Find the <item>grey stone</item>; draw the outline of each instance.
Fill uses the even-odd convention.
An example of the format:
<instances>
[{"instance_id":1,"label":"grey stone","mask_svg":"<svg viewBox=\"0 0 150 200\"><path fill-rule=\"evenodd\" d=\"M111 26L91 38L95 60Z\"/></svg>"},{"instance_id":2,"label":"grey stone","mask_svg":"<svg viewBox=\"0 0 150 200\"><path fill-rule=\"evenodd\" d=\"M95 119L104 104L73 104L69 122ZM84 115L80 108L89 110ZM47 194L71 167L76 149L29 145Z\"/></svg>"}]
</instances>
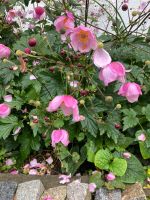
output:
<instances>
[{"instance_id":1,"label":"grey stone","mask_svg":"<svg viewBox=\"0 0 150 200\"><path fill-rule=\"evenodd\" d=\"M100 189L96 191L95 200L121 200L121 190L118 189L114 190L109 190L106 188L100 188Z\"/></svg>"},{"instance_id":2,"label":"grey stone","mask_svg":"<svg viewBox=\"0 0 150 200\"><path fill-rule=\"evenodd\" d=\"M15 182L10 181L6 181L4 182L0 182L0 200L13 200L15 192L16 192L17 187L17 183Z\"/></svg>"},{"instance_id":3,"label":"grey stone","mask_svg":"<svg viewBox=\"0 0 150 200\"><path fill-rule=\"evenodd\" d=\"M30 181L19 184L18 187L16 194L16 199L14 200L39 200L41 196L44 191L44 187L41 181L39 180L32 180L34 181Z\"/></svg>"},{"instance_id":4,"label":"grey stone","mask_svg":"<svg viewBox=\"0 0 150 200\"><path fill-rule=\"evenodd\" d=\"M134 184L130 186L127 188L126 189L122 194L122 200L145 200L147 199L142 187L143 186L139 183L135 183L137 184Z\"/></svg>"},{"instance_id":5,"label":"grey stone","mask_svg":"<svg viewBox=\"0 0 150 200\"><path fill-rule=\"evenodd\" d=\"M84 183L82 183L78 180L74 181L71 183L67 185L67 200L91 200L91 194L88 189L88 184Z\"/></svg>"},{"instance_id":6,"label":"grey stone","mask_svg":"<svg viewBox=\"0 0 150 200\"><path fill-rule=\"evenodd\" d=\"M67 193L67 189L66 186L60 186L58 187L50 188L44 192L44 193L41 198L41 200L45 199L44 198L44 197L49 196L54 200L65 200L66 198Z\"/></svg>"},{"instance_id":7,"label":"grey stone","mask_svg":"<svg viewBox=\"0 0 150 200\"><path fill-rule=\"evenodd\" d=\"M18 183L18 184L29 181L36 180L41 180L41 181L43 184L46 190L53 187L57 187L60 186L59 179L59 175L46 175L40 176L36 175L32 176L34 175L28 175L20 174L16 175L6 174L2 173L4 174L0 174L0 181L14 181ZM82 176L81 178L81 182L86 183L88 183L88 178L89 180L88 176ZM72 177L72 181L73 180L77 179L77 177Z\"/></svg>"}]
</instances>

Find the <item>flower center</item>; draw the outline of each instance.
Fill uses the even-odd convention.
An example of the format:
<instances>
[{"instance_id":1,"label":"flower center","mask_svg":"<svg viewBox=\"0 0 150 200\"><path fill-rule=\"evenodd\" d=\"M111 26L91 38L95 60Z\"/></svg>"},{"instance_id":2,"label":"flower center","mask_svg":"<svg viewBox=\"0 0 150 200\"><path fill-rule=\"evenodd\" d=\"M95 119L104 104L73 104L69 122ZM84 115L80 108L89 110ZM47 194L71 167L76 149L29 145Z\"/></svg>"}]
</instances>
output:
<instances>
[{"instance_id":1,"label":"flower center","mask_svg":"<svg viewBox=\"0 0 150 200\"><path fill-rule=\"evenodd\" d=\"M85 44L86 43L88 42L88 33L82 30L78 33L78 38L80 42Z\"/></svg>"}]
</instances>

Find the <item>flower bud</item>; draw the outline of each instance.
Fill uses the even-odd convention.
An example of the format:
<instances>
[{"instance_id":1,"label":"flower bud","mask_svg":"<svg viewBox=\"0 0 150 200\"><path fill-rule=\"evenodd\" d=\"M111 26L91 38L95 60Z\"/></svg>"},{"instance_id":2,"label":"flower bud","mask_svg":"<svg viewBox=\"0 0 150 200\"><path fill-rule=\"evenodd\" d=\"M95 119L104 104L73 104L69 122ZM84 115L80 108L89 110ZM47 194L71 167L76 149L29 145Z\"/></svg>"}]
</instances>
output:
<instances>
[{"instance_id":1,"label":"flower bud","mask_svg":"<svg viewBox=\"0 0 150 200\"><path fill-rule=\"evenodd\" d=\"M3 63L7 63L9 61L7 59L3 59Z\"/></svg>"},{"instance_id":2,"label":"flower bud","mask_svg":"<svg viewBox=\"0 0 150 200\"><path fill-rule=\"evenodd\" d=\"M34 104L37 108L38 107L41 105L40 101L35 101Z\"/></svg>"},{"instance_id":3,"label":"flower bud","mask_svg":"<svg viewBox=\"0 0 150 200\"><path fill-rule=\"evenodd\" d=\"M110 173L106 175L107 182L108 181L112 181L116 179L115 175L111 172Z\"/></svg>"},{"instance_id":4,"label":"flower bud","mask_svg":"<svg viewBox=\"0 0 150 200\"><path fill-rule=\"evenodd\" d=\"M84 100L80 100L80 104L83 105L85 104L85 101Z\"/></svg>"},{"instance_id":5,"label":"flower bud","mask_svg":"<svg viewBox=\"0 0 150 200\"><path fill-rule=\"evenodd\" d=\"M132 155L128 152L124 152L123 155L124 158L129 159L131 156Z\"/></svg>"},{"instance_id":6,"label":"flower bud","mask_svg":"<svg viewBox=\"0 0 150 200\"><path fill-rule=\"evenodd\" d=\"M106 103L107 101L108 103L113 101L113 97L111 96L106 96L105 99Z\"/></svg>"},{"instance_id":7,"label":"flower bud","mask_svg":"<svg viewBox=\"0 0 150 200\"><path fill-rule=\"evenodd\" d=\"M23 51L19 50L17 50L16 53L17 56L21 56L25 53Z\"/></svg>"},{"instance_id":8,"label":"flower bud","mask_svg":"<svg viewBox=\"0 0 150 200\"><path fill-rule=\"evenodd\" d=\"M145 61L145 65L150 65L150 60L146 60L148 61Z\"/></svg>"},{"instance_id":9,"label":"flower bud","mask_svg":"<svg viewBox=\"0 0 150 200\"><path fill-rule=\"evenodd\" d=\"M122 108L121 104L117 104L116 106L116 110L117 108L118 110Z\"/></svg>"},{"instance_id":10,"label":"flower bud","mask_svg":"<svg viewBox=\"0 0 150 200\"><path fill-rule=\"evenodd\" d=\"M136 11L132 11L132 16L134 17L138 15L138 12Z\"/></svg>"},{"instance_id":11,"label":"flower bud","mask_svg":"<svg viewBox=\"0 0 150 200\"><path fill-rule=\"evenodd\" d=\"M138 136L138 140L144 142L146 139L146 137L144 133L142 133Z\"/></svg>"},{"instance_id":12,"label":"flower bud","mask_svg":"<svg viewBox=\"0 0 150 200\"><path fill-rule=\"evenodd\" d=\"M98 42L98 48L103 48L104 46L103 42Z\"/></svg>"}]
</instances>

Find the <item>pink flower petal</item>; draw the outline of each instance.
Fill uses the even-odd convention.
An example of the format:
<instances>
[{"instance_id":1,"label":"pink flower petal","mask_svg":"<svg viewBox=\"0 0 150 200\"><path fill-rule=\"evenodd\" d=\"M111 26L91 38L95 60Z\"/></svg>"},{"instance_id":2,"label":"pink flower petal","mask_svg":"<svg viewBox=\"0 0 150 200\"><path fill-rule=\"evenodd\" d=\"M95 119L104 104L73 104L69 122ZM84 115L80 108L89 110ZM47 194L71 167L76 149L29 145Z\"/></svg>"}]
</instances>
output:
<instances>
[{"instance_id":1,"label":"pink flower petal","mask_svg":"<svg viewBox=\"0 0 150 200\"><path fill-rule=\"evenodd\" d=\"M102 68L106 66L111 63L112 60L108 52L106 51L102 48L97 48L94 52L93 56L93 60L94 64L99 68Z\"/></svg>"}]
</instances>

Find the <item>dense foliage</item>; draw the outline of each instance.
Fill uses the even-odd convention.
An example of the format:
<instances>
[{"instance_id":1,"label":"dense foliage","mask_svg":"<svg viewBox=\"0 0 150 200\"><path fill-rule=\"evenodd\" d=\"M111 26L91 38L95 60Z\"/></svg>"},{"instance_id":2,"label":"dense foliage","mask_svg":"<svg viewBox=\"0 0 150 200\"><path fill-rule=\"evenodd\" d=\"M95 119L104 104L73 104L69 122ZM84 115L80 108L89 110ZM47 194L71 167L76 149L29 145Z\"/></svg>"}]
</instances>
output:
<instances>
[{"instance_id":1,"label":"dense foliage","mask_svg":"<svg viewBox=\"0 0 150 200\"><path fill-rule=\"evenodd\" d=\"M148 0L143 10L136 10L132 11L129 25L125 24L121 16L120 12L128 12L128 3L118 4L117 9L111 1L107 1L108 6L116 14L109 14L105 5L93 0L96 5L103 10L111 26L111 31L101 29L100 24L97 28L98 19L97 16L90 15L88 11L89 1L82 2L86 6L83 13L81 2L72 1L46 1L44 10L37 11L33 10L33 17L25 18L26 6L30 3L26 0L21 2L15 1L0 1L0 7L1 13L0 20L0 43L10 48L11 53L1 45L0 49L0 93L1 105L4 104L8 106L7 113L0 112L0 168L2 172L10 168L4 165L5 160L12 157L16 162L15 167L19 168L28 159L30 155L36 155L35 151L42 155L44 150L50 151L54 159L60 161L62 172L73 175L77 172L92 174L89 182L96 183L98 187L105 184L108 188L119 187L123 188L125 183L134 183L138 181L143 182L146 178L146 174L144 169L148 169L150 154L150 102L149 98L150 90L150 29L140 29L149 18L150 14L148 8L150 3ZM94 56L97 48L101 51L102 48L107 54L104 58L98 57L95 62ZM62 28L58 21L58 16L68 17L70 21ZM110 61L107 65L108 69L102 65L106 58L107 62L111 57L113 62L118 62L118 66L110 66ZM85 37L91 38L91 46L88 51L85 42ZM10 11L16 3L20 6L19 11ZM81 35L81 41L76 40L79 34L85 31L90 35ZM71 33L67 33L69 25L71 27L73 22L77 28L72 27ZM38 1L32 1L34 8L38 7ZM81 48L79 43L83 41L85 48ZM103 33L96 34L97 39L94 33L95 30ZM121 90L121 86L130 83ZM82 10L79 16L77 10ZM123 72L117 72L118 69L123 70ZM118 68L114 73L114 67ZM81 23L85 28L80 27ZM59 100L55 98L59 95ZM85 29L89 26L89 30ZM76 41L73 41L73 36Z\"/></svg>"}]
</instances>

